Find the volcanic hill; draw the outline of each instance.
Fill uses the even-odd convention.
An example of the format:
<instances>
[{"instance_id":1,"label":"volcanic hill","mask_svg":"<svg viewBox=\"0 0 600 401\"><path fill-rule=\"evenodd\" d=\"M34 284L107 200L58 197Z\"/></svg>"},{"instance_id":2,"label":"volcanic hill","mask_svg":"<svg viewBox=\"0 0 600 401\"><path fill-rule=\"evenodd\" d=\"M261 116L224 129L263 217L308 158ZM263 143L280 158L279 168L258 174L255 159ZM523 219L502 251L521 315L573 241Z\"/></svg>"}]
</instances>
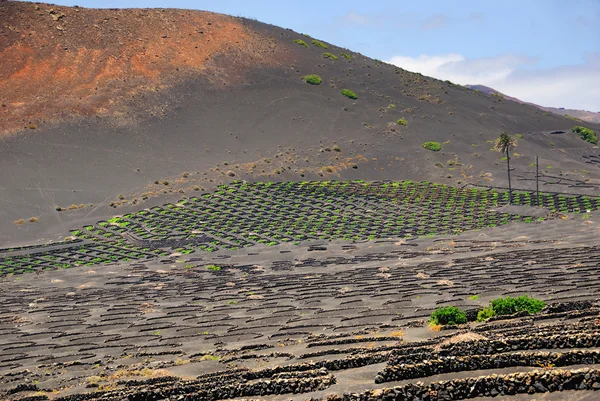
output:
<instances>
[{"instance_id":1,"label":"volcanic hill","mask_svg":"<svg viewBox=\"0 0 600 401\"><path fill-rule=\"evenodd\" d=\"M594 143L597 126L407 71L309 36L247 19L190 10L99 10L19 2L0 2L0 399L12 401L130 401L247 399L336 401L501 399L596 400L600 389L600 240L600 151ZM511 154L513 194L507 191L506 161L491 148L502 131L513 133L518 145ZM539 159L539 194L536 189L536 155Z\"/></svg>"},{"instance_id":2,"label":"volcanic hill","mask_svg":"<svg viewBox=\"0 0 600 401\"><path fill-rule=\"evenodd\" d=\"M524 134L517 151L523 156L514 163L519 173L526 174L536 153L549 165L576 180L596 180L596 169L585 177L576 172L586 167L579 156L595 153L571 131L572 120L414 73L292 31L246 19L199 11L163 9L90 9L11 1L0 3L0 142L2 181L0 188L0 242L22 239L57 238L56 226L64 233L64 222L81 221L136 209L147 198L149 203L159 195L187 193L234 179L263 180L333 179L337 178L434 180L450 184L505 185L504 166L488 144L502 131ZM427 140L442 143L442 151L435 153L421 147ZM310 85L302 78L313 73L323 79L320 85ZM33 217L39 223L16 226L12 222ZM357 100L341 95L343 88L355 92ZM565 130L563 136L532 133ZM448 161L457 165L450 171L445 167Z\"/></svg>"}]
</instances>

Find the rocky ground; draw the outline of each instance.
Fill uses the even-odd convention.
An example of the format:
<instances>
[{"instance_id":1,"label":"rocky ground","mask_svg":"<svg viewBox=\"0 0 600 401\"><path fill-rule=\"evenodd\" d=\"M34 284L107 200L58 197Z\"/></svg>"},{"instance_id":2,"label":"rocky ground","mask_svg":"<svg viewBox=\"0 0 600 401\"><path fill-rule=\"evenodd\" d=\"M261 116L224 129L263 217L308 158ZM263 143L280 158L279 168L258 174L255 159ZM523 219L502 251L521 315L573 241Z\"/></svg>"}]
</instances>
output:
<instances>
[{"instance_id":1,"label":"rocky ground","mask_svg":"<svg viewBox=\"0 0 600 401\"><path fill-rule=\"evenodd\" d=\"M598 319L598 211L583 219L577 214L531 223L516 223L454 235L409 239L395 238L365 241L313 240L299 244L257 245L235 251L221 250L209 253L175 254L144 260L9 275L2 278L0 386L4 398L113 399L154 399L184 397L191 399L261 398L278 399L381 399L403 395L404 399L457 399L503 395L512 399L563 399L530 394L568 390L569 399L589 399L600 385ZM497 296L526 294L545 299L550 306L538 316L522 316L434 331L427 327L428 315L438 306L455 305L473 313Z\"/></svg>"},{"instance_id":2,"label":"rocky ground","mask_svg":"<svg viewBox=\"0 0 600 401\"><path fill-rule=\"evenodd\" d=\"M275 400L422 400L493 399L526 400L596 400L600 383L599 340L600 150L571 131L580 121L409 72L309 36L252 20L190 10L99 10L10 1L0 3L0 297L0 400L21 401L270 399ZM541 314L510 316L485 323L448 327L428 327L430 312L441 306L459 306L472 318L495 297L524 294L536 296L548 304ZM511 154L513 197L509 199L505 161L492 145L503 130L515 135L517 146ZM318 73L321 85L309 84L304 76ZM427 141L439 142L439 152L423 148ZM342 95L344 89L355 92L355 99ZM541 195L535 194L537 174Z\"/></svg>"},{"instance_id":3,"label":"rocky ground","mask_svg":"<svg viewBox=\"0 0 600 401\"><path fill-rule=\"evenodd\" d=\"M198 194L196 188L211 190L238 178L250 181L292 181L337 179L392 180L424 180L458 186L468 184L507 187L506 167L501 155L491 150L493 142L503 130L518 136L512 160L514 188L535 189L535 156L539 156L542 189L546 191L597 194L600 186L599 150L570 131L576 125L600 127L410 72L303 34L252 20L190 10L91 9L10 1L0 4L0 112L0 172L0 245L7 246L24 243L57 241L69 228ZM309 85L302 77L315 73L323 79L321 85ZM442 149L436 153L421 147L426 141L438 141ZM357 100L340 94L344 88L356 92Z\"/></svg>"}]
</instances>

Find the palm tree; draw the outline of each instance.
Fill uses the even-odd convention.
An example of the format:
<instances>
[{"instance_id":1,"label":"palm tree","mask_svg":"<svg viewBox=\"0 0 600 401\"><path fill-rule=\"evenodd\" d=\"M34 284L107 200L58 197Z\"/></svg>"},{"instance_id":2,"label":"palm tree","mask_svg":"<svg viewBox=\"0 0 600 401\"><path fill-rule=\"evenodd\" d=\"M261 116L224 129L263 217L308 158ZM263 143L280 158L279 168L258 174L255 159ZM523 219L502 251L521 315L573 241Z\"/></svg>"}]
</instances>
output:
<instances>
[{"instance_id":1,"label":"palm tree","mask_svg":"<svg viewBox=\"0 0 600 401\"><path fill-rule=\"evenodd\" d=\"M507 168L508 179L509 193L509 204L512 204L512 192L510 170L510 149L516 147L516 140L509 134L505 132L502 132L495 142L494 147L495 150L501 152L502 154L506 154Z\"/></svg>"}]
</instances>

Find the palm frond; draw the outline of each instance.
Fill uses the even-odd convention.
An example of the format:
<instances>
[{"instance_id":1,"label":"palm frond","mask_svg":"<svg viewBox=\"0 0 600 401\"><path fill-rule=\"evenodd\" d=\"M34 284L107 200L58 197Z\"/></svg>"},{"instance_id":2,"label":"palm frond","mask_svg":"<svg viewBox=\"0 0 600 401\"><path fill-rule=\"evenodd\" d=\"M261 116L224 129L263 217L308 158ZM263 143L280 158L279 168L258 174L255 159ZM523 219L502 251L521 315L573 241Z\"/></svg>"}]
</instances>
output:
<instances>
[{"instance_id":1,"label":"palm frond","mask_svg":"<svg viewBox=\"0 0 600 401\"><path fill-rule=\"evenodd\" d=\"M509 134L505 132L504 132L500 134L500 135L496 140L494 144L494 149L502 153L507 153L512 148L516 147L516 140Z\"/></svg>"}]
</instances>

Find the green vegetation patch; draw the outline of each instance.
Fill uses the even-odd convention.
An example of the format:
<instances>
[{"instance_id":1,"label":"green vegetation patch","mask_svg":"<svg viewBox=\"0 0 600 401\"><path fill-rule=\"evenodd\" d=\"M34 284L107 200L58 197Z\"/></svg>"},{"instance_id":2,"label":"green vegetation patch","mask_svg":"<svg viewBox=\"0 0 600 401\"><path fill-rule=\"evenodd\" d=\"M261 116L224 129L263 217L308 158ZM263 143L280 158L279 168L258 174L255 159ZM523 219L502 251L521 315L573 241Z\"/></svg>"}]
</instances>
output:
<instances>
[{"instance_id":1,"label":"green vegetation patch","mask_svg":"<svg viewBox=\"0 0 600 401\"><path fill-rule=\"evenodd\" d=\"M352 57L352 56L346 53L341 53L340 56L345 58L347 59L351 59Z\"/></svg>"},{"instance_id":2,"label":"green vegetation patch","mask_svg":"<svg viewBox=\"0 0 600 401\"><path fill-rule=\"evenodd\" d=\"M499 298L491 301L488 307L479 312L476 320L480 322L495 316L511 315L519 312L526 311L530 314L536 314L543 310L546 305L544 301L526 295L516 297Z\"/></svg>"},{"instance_id":3,"label":"green vegetation patch","mask_svg":"<svg viewBox=\"0 0 600 401\"><path fill-rule=\"evenodd\" d=\"M429 150L434 151L440 151L441 149L441 144L438 142L434 142L431 141L423 143L422 147Z\"/></svg>"},{"instance_id":4,"label":"green vegetation patch","mask_svg":"<svg viewBox=\"0 0 600 401\"><path fill-rule=\"evenodd\" d=\"M312 85L319 85L322 83L322 79L319 75L311 74L312 75L307 75L303 77L303 80L308 83Z\"/></svg>"},{"instance_id":5,"label":"green vegetation patch","mask_svg":"<svg viewBox=\"0 0 600 401\"><path fill-rule=\"evenodd\" d=\"M313 39L311 43L315 46L325 49L328 49L328 46L324 43L318 40L314 39Z\"/></svg>"},{"instance_id":6,"label":"green vegetation patch","mask_svg":"<svg viewBox=\"0 0 600 401\"><path fill-rule=\"evenodd\" d=\"M404 126L408 125L407 124L407 121L405 119L401 118L397 120L397 124Z\"/></svg>"},{"instance_id":7,"label":"green vegetation patch","mask_svg":"<svg viewBox=\"0 0 600 401\"><path fill-rule=\"evenodd\" d=\"M435 310L431 315L429 322L434 325L462 324L467 323L467 318L466 313L459 308L452 306L444 307Z\"/></svg>"},{"instance_id":8,"label":"green vegetation patch","mask_svg":"<svg viewBox=\"0 0 600 401\"><path fill-rule=\"evenodd\" d=\"M348 241L396 237L409 238L456 234L467 231L519 222L530 223L547 219L543 217L490 211L509 203L509 193L505 191L456 187L424 181L368 182L360 180L346 181L259 182L251 183L238 180L226 185L221 185L212 192L165 205L126 214L69 231L76 239L64 242L68 247L37 246L19 256L0 252L0 278L11 274L60 269L84 265L89 266L164 257L172 253L188 254L193 253L207 254L223 250L236 250L261 244L268 246L286 243L293 244L322 239L336 239ZM600 210L600 196L573 196L556 193L539 193L539 200L550 212L577 213L585 220L589 219L588 210ZM144 241L165 240L184 232L197 241L184 247L155 249L138 245L128 240L132 235ZM512 191L512 203L516 205L535 206L538 198L535 191ZM198 265L181 261L181 268L215 272L228 269L225 265ZM458 159L435 163L440 168L454 168L462 165ZM323 150L343 156L344 146L333 143ZM498 312L489 306L482 318L493 316ZM199 241L204 232L211 238L207 241ZM373 207L378 211L377 216L368 211ZM332 166L322 166L329 172L333 172ZM358 168L355 163L347 168ZM249 218L240 218L240 213Z\"/></svg>"},{"instance_id":9,"label":"green vegetation patch","mask_svg":"<svg viewBox=\"0 0 600 401\"><path fill-rule=\"evenodd\" d=\"M121 219L123 218L120 217L115 217L108 220L109 225L110 224L114 224L117 225L121 227L125 227L129 226L130 223L127 222Z\"/></svg>"},{"instance_id":10,"label":"green vegetation patch","mask_svg":"<svg viewBox=\"0 0 600 401\"><path fill-rule=\"evenodd\" d=\"M596 144L598 143L597 138L595 131L592 130L588 128L581 126L576 126L572 128L573 132L579 135L580 138L592 144Z\"/></svg>"},{"instance_id":11,"label":"green vegetation patch","mask_svg":"<svg viewBox=\"0 0 600 401\"><path fill-rule=\"evenodd\" d=\"M302 46L307 47L308 47L308 44L304 41L300 39L297 39L293 41L295 43Z\"/></svg>"},{"instance_id":12,"label":"green vegetation patch","mask_svg":"<svg viewBox=\"0 0 600 401\"><path fill-rule=\"evenodd\" d=\"M347 97L351 99L356 99L358 98L357 94L352 91L348 89L342 89L341 92L342 95Z\"/></svg>"},{"instance_id":13,"label":"green vegetation patch","mask_svg":"<svg viewBox=\"0 0 600 401\"><path fill-rule=\"evenodd\" d=\"M339 57L331 53L327 52L325 52L324 54L323 52L323 57L328 59L337 60L338 58Z\"/></svg>"}]
</instances>

